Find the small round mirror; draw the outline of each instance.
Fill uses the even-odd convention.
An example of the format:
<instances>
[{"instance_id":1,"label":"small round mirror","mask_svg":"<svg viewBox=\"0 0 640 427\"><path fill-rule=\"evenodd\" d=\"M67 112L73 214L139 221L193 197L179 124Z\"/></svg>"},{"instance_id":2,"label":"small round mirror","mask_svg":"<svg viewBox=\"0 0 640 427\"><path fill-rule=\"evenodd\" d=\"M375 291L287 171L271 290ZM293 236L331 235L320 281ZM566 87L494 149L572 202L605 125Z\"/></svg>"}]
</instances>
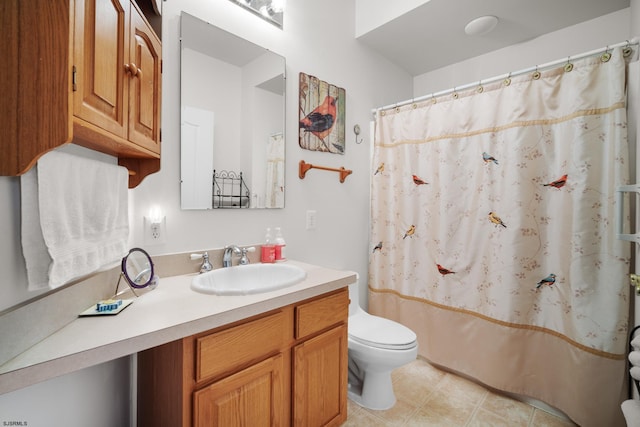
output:
<instances>
[{"instance_id":1,"label":"small round mirror","mask_svg":"<svg viewBox=\"0 0 640 427\"><path fill-rule=\"evenodd\" d=\"M132 248L126 256L122 260L121 269L124 277L132 288L139 289L149 287L153 289L158 285L158 278L154 271L154 266L150 256L147 252L140 248Z\"/></svg>"}]
</instances>

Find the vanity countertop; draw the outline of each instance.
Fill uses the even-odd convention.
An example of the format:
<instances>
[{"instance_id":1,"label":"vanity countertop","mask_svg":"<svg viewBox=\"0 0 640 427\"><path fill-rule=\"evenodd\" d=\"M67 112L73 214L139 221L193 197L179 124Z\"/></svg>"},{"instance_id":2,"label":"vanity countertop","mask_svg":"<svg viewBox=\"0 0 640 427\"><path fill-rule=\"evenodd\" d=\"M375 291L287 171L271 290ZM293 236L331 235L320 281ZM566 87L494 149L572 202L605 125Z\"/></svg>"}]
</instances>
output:
<instances>
[{"instance_id":1,"label":"vanity countertop","mask_svg":"<svg viewBox=\"0 0 640 427\"><path fill-rule=\"evenodd\" d=\"M131 306L114 316L80 317L12 359L0 367L0 394L15 390L51 378L131 354L294 303L345 287L356 281L355 272L335 270L290 260L286 262L302 267L308 273L305 280L291 287L265 293L242 296L221 296L201 294L190 289L191 280L197 274L190 274L161 278L157 288L136 298Z\"/></svg>"}]
</instances>

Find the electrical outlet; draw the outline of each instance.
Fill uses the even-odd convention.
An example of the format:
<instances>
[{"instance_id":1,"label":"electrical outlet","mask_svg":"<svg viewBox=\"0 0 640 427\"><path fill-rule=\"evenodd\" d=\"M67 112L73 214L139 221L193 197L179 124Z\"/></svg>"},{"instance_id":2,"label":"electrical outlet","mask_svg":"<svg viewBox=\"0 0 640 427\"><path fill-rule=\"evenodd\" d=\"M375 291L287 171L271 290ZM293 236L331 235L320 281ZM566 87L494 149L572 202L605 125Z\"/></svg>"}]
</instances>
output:
<instances>
[{"instance_id":1,"label":"electrical outlet","mask_svg":"<svg viewBox=\"0 0 640 427\"><path fill-rule=\"evenodd\" d=\"M316 211L314 210L307 210L306 213L306 229L309 230L315 230L316 228L317 223L316 216Z\"/></svg>"},{"instance_id":2,"label":"electrical outlet","mask_svg":"<svg viewBox=\"0 0 640 427\"><path fill-rule=\"evenodd\" d=\"M164 244L166 240L166 221L164 216L159 222L154 222L145 216L144 221L144 241L146 245L151 245Z\"/></svg>"}]
</instances>

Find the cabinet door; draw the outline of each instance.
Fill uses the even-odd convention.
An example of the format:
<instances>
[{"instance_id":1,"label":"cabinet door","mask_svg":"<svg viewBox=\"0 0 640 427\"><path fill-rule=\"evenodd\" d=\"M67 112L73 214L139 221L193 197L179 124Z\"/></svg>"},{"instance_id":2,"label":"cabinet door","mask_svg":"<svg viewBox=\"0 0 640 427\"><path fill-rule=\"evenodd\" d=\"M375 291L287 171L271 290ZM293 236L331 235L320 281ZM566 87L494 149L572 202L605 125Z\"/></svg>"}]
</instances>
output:
<instances>
[{"instance_id":1,"label":"cabinet door","mask_svg":"<svg viewBox=\"0 0 640 427\"><path fill-rule=\"evenodd\" d=\"M131 29L127 78L129 79L129 100L128 139L133 142L156 153L159 153L160 129L161 65L161 46L160 42L151 28L142 17L136 8L132 4L131 11Z\"/></svg>"},{"instance_id":2,"label":"cabinet door","mask_svg":"<svg viewBox=\"0 0 640 427\"><path fill-rule=\"evenodd\" d=\"M293 387L293 425L306 427L327 426L337 426L346 421L347 412L347 353L348 349L347 334L347 325L341 325L301 344L294 348Z\"/></svg>"},{"instance_id":3,"label":"cabinet door","mask_svg":"<svg viewBox=\"0 0 640 427\"><path fill-rule=\"evenodd\" d=\"M194 392L193 405L193 418L195 427L214 426L227 427L236 426L259 427L282 426L286 425L286 417L285 394L286 390L284 382L285 375L284 359L282 354L277 355L214 383L204 389Z\"/></svg>"},{"instance_id":4,"label":"cabinet door","mask_svg":"<svg viewBox=\"0 0 640 427\"><path fill-rule=\"evenodd\" d=\"M125 97L129 82L125 77L125 65L128 59L129 37L129 23L130 5L129 0L76 0L75 14L73 63L76 68L74 96L74 116L125 139L127 135L126 121L128 114L128 104Z\"/></svg>"}]
</instances>

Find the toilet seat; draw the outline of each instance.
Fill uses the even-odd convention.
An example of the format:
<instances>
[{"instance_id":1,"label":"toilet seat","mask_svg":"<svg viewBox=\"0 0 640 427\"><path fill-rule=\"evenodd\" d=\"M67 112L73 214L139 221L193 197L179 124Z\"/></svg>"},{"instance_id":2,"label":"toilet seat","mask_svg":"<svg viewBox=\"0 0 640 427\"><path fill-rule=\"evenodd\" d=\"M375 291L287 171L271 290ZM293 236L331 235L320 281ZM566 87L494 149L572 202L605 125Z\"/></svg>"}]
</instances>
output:
<instances>
[{"instance_id":1,"label":"toilet seat","mask_svg":"<svg viewBox=\"0 0 640 427\"><path fill-rule=\"evenodd\" d=\"M349 318L348 329L349 338L360 343L371 347L384 349L399 350L411 349L417 345L417 338L415 333L410 329L398 323L388 319L366 314L362 312Z\"/></svg>"}]
</instances>

